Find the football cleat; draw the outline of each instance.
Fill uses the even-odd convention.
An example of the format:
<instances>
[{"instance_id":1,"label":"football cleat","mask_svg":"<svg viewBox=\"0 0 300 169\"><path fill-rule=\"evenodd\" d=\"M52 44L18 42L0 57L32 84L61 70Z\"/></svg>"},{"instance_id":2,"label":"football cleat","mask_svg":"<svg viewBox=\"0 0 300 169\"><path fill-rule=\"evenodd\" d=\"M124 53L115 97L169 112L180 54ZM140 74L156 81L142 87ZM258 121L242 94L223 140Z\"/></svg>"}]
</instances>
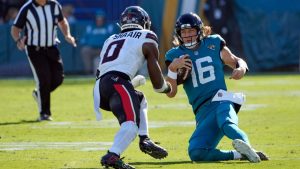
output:
<instances>
[{"instance_id":1,"label":"football cleat","mask_svg":"<svg viewBox=\"0 0 300 169\"><path fill-rule=\"evenodd\" d=\"M53 121L52 117L49 115L43 114L39 116L37 120L37 121L41 122L42 121Z\"/></svg>"},{"instance_id":2,"label":"football cleat","mask_svg":"<svg viewBox=\"0 0 300 169\"><path fill-rule=\"evenodd\" d=\"M260 151L256 151L256 153L259 157L261 161L269 161L270 159L266 154ZM239 160L248 160L246 156L244 155L241 156L243 157Z\"/></svg>"},{"instance_id":3,"label":"football cleat","mask_svg":"<svg viewBox=\"0 0 300 169\"><path fill-rule=\"evenodd\" d=\"M269 159L269 157L265 154L262 152L256 151L256 154L260 157L261 161L268 161ZM248 160L246 156L244 155L241 156L243 157L239 160Z\"/></svg>"},{"instance_id":4,"label":"football cleat","mask_svg":"<svg viewBox=\"0 0 300 169\"><path fill-rule=\"evenodd\" d=\"M265 153L258 151L255 153L259 156L262 161L268 161L270 159Z\"/></svg>"},{"instance_id":5,"label":"football cleat","mask_svg":"<svg viewBox=\"0 0 300 169\"><path fill-rule=\"evenodd\" d=\"M258 154L257 154L253 148L243 141L239 139L234 139L232 143L233 147L249 161L253 163L259 163L261 160Z\"/></svg>"},{"instance_id":6,"label":"football cleat","mask_svg":"<svg viewBox=\"0 0 300 169\"><path fill-rule=\"evenodd\" d=\"M151 138L146 138L142 140L140 140L139 147L141 151L147 154L156 159L162 159L168 156L168 154L167 150L162 147L157 144L159 144L158 142L154 142L149 139Z\"/></svg>"},{"instance_id":7,"label":"football cleat","mask_svg":"<svg viewBox=\"0 0 300 169\"><path fill-rule=\"evenodd\" d=\"M107 168L111 167L117 169L135 169L134 167L130 165L123 162L122 159L124 158L120 158L120 156L114 153L110 152L107 153L107 154L102 157L100 162L102 166L103 166Z\"/></svg>"}]
</instances>

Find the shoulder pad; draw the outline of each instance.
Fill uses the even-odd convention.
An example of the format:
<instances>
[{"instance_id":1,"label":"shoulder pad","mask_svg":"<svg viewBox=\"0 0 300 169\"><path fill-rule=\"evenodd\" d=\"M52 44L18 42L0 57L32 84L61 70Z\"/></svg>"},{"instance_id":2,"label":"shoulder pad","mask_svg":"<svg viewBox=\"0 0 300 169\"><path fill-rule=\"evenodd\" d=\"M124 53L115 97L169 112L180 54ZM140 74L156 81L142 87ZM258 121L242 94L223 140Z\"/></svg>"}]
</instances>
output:
<instances>
[{"instance_id":1,"label":"shoulder pad","mask_svg":"<svg viewBox=\"0 0 300 169\"><path fill-rule=\"evenodd\" d=\"M142 29L144 30L140 30L144 35L145 33L145 39L151 39L155 41L157 43L159 43L159 41L156 34L152 31L150 30Z\"/></svg>"}]
</instances>

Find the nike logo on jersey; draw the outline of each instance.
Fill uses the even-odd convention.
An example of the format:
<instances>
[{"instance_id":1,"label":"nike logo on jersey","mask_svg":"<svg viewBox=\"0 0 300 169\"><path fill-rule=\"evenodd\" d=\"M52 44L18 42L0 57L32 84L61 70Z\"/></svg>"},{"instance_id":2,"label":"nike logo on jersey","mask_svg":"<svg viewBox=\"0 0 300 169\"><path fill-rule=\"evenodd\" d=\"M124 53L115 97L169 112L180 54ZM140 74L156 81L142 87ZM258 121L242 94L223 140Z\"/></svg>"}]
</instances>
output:
<instances>
[{"instance_id":1,"label":"nike logo on jersey","mask_svg":"<svg viewBox=\"0 0 300 169\"><path fill-rule=\"evenodd\" d=\"M112 80L116 82L118 81L119 77L111 77Z\"/></svg>"}]
</instances>

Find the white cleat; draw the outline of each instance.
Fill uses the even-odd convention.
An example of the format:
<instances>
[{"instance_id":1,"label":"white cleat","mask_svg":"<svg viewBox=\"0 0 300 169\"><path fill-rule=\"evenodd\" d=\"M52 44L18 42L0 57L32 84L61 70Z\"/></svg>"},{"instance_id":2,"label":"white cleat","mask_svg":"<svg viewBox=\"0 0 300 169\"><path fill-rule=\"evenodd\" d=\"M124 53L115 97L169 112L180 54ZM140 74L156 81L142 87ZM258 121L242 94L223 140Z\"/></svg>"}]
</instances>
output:
<instances>
[{"instance_id":1,"label":"white cleat","mask_svg":"<svg viewBox=\"0 0 300 169\"><path fill-rule=\"evenodd\" d=\"M234 139L236 140L233 140L232 144L233 146L236 150L237 151L243 155L247 157L247 160L253 163L259 163L261 160L259 156L257 154L253 148L252 149L250 145L249 145L243 141L239 139Z\"/></svg>"}]
</instances>

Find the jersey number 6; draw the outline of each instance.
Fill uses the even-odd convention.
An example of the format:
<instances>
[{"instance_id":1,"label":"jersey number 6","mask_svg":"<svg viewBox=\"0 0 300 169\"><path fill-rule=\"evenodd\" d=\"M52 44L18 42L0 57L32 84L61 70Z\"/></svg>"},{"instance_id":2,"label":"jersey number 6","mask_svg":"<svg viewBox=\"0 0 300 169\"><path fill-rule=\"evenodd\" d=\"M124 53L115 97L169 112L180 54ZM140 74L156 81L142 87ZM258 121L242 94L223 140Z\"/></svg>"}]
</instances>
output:
<instances>
[{"instance_id":1,"label":"jersey number 6","mask_svg":"<svg viewBox=\"0 0 300 169\"><path fill-rule=\"evenodd\" d=\"M196 70L198 74L199 81L202 85L203 84L207 83L216 79L215 74L214 67L211 65L202 67L202 63L206 62L210 63L212 62L212 58L209 56L207 56L196 60ZM194 87L198 87L197 76L196 76L194 68L192 70L192 79L193 85ZM204 75L205 74L208 76L204 77Z\"/></svg>"}]
</instances>

